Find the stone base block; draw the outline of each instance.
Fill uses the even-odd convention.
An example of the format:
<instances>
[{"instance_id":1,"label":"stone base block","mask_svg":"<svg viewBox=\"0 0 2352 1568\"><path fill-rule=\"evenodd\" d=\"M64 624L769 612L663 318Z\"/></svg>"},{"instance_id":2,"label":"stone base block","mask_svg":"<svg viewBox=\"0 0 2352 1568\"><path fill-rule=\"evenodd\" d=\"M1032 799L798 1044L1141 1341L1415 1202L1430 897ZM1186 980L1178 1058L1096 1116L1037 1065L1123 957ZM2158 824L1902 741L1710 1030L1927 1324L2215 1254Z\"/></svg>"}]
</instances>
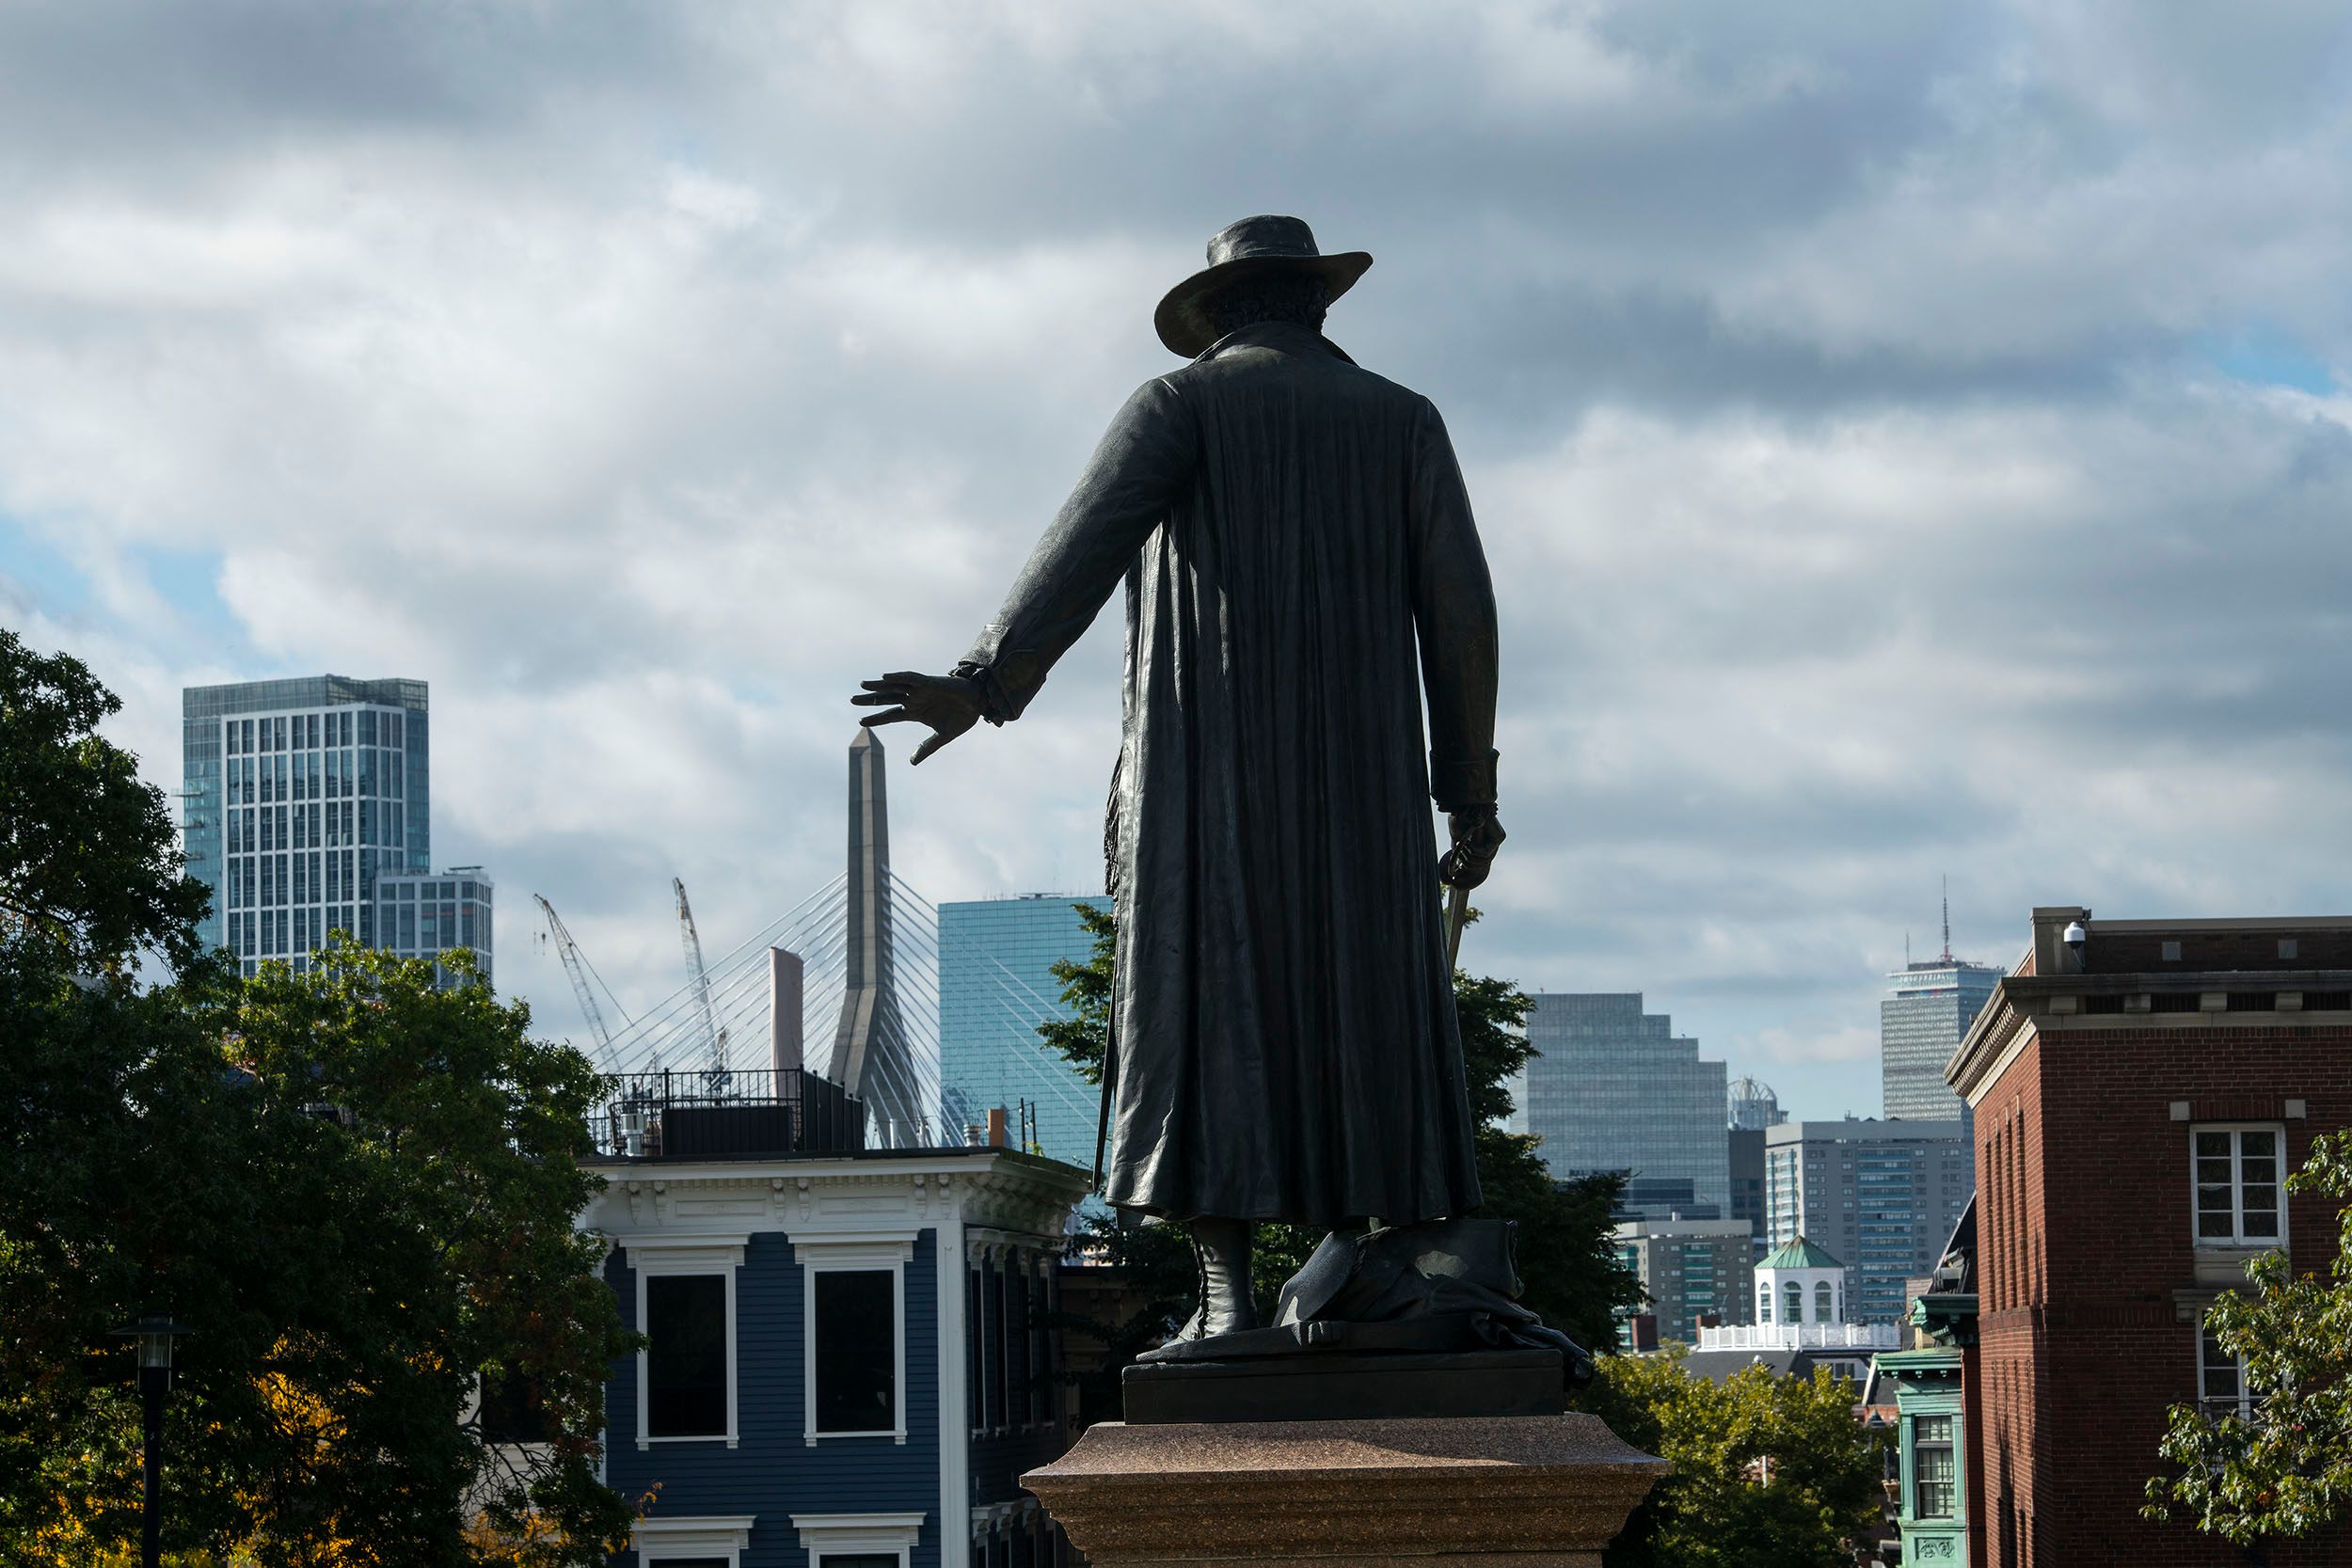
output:
<instances>
[{"instance_id":1,"label":"stone base block","mask_svg":"<svg viewBox=\"0 0 2352 1568\"><path fill-rule=\"evenodd\" d=\"M1435 1418L1431 1418L1094 1426L1059 1460L1022 1479L1096 1568L1191 1568L1226 1561L1289 1564L1298 1568L1583 1568L1592 1564L1668 1465L1626 1445L1592 1415Z\"/></svg>"},{"instance_id":2,"label":"stone base block","mask_svg":"<svg viewBox=\"0 0 2352 1568\"><path fill-rule=\"evenodd\" d=\"M1301 1354L1225 1361L1136 1362L1122 1372L1122 1412L1129 1426L1164 1423L1455 1418L1477 1415L1555 1416L1564 1412L1564 1359L1557 1350L1518 1349L1436 1354Z\"/></svg>"}]
</instances>

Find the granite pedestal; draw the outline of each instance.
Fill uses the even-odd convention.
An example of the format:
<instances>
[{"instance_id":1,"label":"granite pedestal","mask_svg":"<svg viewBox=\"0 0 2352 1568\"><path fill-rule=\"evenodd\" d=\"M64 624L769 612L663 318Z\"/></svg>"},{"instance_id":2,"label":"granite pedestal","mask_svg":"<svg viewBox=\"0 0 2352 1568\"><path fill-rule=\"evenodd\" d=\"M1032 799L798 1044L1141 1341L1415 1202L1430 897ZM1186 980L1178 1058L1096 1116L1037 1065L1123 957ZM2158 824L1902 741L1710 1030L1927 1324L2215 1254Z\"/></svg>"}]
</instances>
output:
<instances>
[{"instance_id":1,"label":"granite pedestal","mask_svg":"<svg viewBox=\"0 0 2352 1568\"><path fill-rule=\"evenodd\" d=\"M1274 1563L1307 1568L1583 1568L1593 1564L1668 1465L1623 1443L1596 1417L1575 1414L1095 1425L1064 1457L1022 1478L1095 1568L1196 1568L1214 1562Z\"/></svg>"}]
</instances>

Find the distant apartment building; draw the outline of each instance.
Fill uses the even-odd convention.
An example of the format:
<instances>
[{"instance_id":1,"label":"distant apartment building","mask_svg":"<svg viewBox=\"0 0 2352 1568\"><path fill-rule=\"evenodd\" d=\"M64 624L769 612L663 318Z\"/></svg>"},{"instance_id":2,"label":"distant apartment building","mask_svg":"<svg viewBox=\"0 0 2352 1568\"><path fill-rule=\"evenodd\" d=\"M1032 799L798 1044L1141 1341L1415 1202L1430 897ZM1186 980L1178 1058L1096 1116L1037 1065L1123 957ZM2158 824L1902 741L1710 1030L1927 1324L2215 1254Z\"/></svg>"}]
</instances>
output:
<instances>
[{"instance_id":1,"label":"distant apartment building","mask_svg":"<svg viewBox=\"0 0 2352 1568\"><path fill-rule=\"evenodd\" d=\"M1730 1218L1748 1225L1753 1253L1759 1258L1768 1247L1769 1211L1767 1202L1764 1150L1765 1130L1734 1128L1726 1132Z\"/></svg>"},{"instance_id":2,"label":"distant apartment building","mask_svg":"<svg viewBox=\"0 0 2352 1568\"><path fill-rule=\"evenodd\" d=\"M1906 1280L1931 1272L1975 1185L1964 1122L1847 1119L1786 1123L1763 1132L1768 1233L1775 1247L1804 1237L1842 1258L1849 1277L1843 1298L1845 1316L1856 1323L1896 1323L1908 1309Z\"/></svg>"},{"instance_id":3,"label":"distant apartment building","mask_svg":"<svg viewBox=\"0 0 2352 1568\"><path fill-rule=\"evenodd\" d=\"M983 1124L988 1109L1034 1107L1037 1144L1044 1154L1089 1170L1094 1164L1101 1092L1046 1046L1036 1030L1041 1022L1069 1015L1061 998L1064 983L1051 974L1055 962L1086 960L1092 947L1076 911L1082 903L1108 910L1109 898L1039 894L938 905L941 1067L944 1116L951 1139L966 1126Z\"/></svg>"},{"instance_id":4,"label":"distant apartment building","mask_svg":"<svg viewBox=\"0 0 2352 1568\"><path fill-rule=\"evenodd\" d=\"M492 965L494 884L480 866L459 866L434 873L379 871L375 885L373 929L379 945L405 957L432 958L453 948L470 949L481 973L487 978Z\"/></svg>"},{"instance_id":5,"label":"distant apartment building","mask_svg":"<svg viewBox=\"0 0 2352 1568\"><path fill-rule=\"evenodd\" d=\"M1754 1260L1747 1226L1735 1220L1669 1219L1624 1221L1613 1231L1620 1260L1638 1274L1661 1337L1695 1345L1700 1318L1734 1324L1748 1322Z\"/></svg>"},{"instance_id":6,"label":"distant apartment building","mask_svg":"<svg viewBox=\"0 0 2352 1568\"><path fill-rule=\"evenodd\" d=\"M1945 1081L1944 1069L2002 975L1997 968L1954 959L1947 951L1936 961L1914 963L1887 975L1888 993L1881 1003L1883 1107L1884 1116L1911 1120L1965 1120L1966 1107Z\"/></svg>"},{"instance_id":7,"label":"distant apartment building","mask_svg":"<svg viewBox=\"0 0 2352 1568\"><path fill-rule=\"evenodd\" d=\"M1764 1131L1788 1120L1772 1087L1751 1077L1743 1077L1729 1085L1727 1152L1730 1217L1749 1222L1755 1255L1760 1259L1767 1249L1767 1209L1765 1194Z\"/></svg>"},{"instance_id":8,"label":"distant apartment building","mask_svg":"<svg viewBox=\"0 0 2352 1568\"><path fill-rule=\"evenodd\" d=\"M1635 1217L1721 1218L1730 1199L1724 1121L1727 1085L1725 1064L1700 1060L1697 1040L1674 1036L1668 1015L1645 1013L1642 994L1537 993L1525 1027L1537 1053L1527 1067L1526 1125L1553 1177L1563 1179L1600 1171L1629 1172L1632 1178L1622 1212Z\"/></svg>"},{"instance_id":9,"label":"distant apartment building","mask_svg":"<svg viewBox=\"0 0 2352 1568\"><path fill-rule=\"evenodd\" d=\"M1933 1327L1937 1305L1974 1308L1973 1334L1956 1333L1966 1388L1933 1431L1966 1457L1964 1486L1939 1488L1933 1502L1956 1513L1978 1563L2219 1562L2246 1555L2182 1522L2155 1525L2139 1513L2170 1406L2258 1417L2260 1392L2202 1331L2203 1311L2262 1251L2285 1249L2295 1275L2325 1274L2338 1248L2333 1202L2320 1194L2287 1196L2282 1181L2308 1159L2314 1138L2352 1125L2352 917L2101 921L2082 907L2035 909L2028 952L2000 984L1948 1068L1949 1082L1973 1109L1978 1190L1970 1297L1947 1303L1922 1296L1922 1323ZM2264 1560L2276 1567L2352 1560L2341 1538L2264 1542Z\"/></svg>"},{"instance_id":10,"label":"distant apartment building","mask_svg":"<svg viewBox=\"0 0 2352 1568\"><path fill-rule=\"evenodd\" d=\"M190 873L212 893L206 933L212 944L229 948L248 974L265 958L283 958L300 968L334 929L405 956L432 958L450 946L470 945L486 978L492 957L490 881L476 869L430 877L430 732L427 685L422 681L326 675L183 689L183 843ZM442 895L441 881L472 889ZM471 928L470 942L446 940Z\"/></svg>"}]
</instances>

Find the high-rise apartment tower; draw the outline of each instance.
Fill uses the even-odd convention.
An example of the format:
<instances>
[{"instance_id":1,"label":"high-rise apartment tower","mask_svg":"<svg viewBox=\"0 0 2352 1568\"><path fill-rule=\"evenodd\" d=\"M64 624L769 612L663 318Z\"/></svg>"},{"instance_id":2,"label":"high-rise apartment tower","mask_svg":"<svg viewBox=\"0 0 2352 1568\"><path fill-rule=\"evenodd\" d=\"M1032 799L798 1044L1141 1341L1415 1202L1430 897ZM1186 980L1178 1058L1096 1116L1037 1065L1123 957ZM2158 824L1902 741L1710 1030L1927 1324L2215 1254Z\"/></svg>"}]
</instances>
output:
<instances>
[{"instance_id":1,"label":"high-rise apartment tower","mask_svg":"<svg viewBox=\"0 0 2352 1568\"><path fill-rule=\"evenodd\" d=\"M248 974L266 958L285 958L301 967L333 929L346 931L362 943L427 958L454 946L471 946L486 977L490 967L492 883L477 867L431 878L429 704L424 681L326 675L183 689L183 841L190 873L212 890L206 934L211 943L230 948Z\"/></svg>"},{"instance_id":2,"label":"high-rise apartment tower","mask_svg":"<svg viewBox=\"0 0 2352 1568\"><path fill-rule=\"evenodd\" d=\"M1775 1246L1805 1238L1835 1250L1848 1270L1844 1309L1851 1322L1899 1323L1908 1309L1905 1282L1932 1269L1976 1183L1967 1125L1958 1117L1938 1121L1846 1119L1785 1123L1763 1131L1768 1231Z\"/></svg>"}]
</instances>

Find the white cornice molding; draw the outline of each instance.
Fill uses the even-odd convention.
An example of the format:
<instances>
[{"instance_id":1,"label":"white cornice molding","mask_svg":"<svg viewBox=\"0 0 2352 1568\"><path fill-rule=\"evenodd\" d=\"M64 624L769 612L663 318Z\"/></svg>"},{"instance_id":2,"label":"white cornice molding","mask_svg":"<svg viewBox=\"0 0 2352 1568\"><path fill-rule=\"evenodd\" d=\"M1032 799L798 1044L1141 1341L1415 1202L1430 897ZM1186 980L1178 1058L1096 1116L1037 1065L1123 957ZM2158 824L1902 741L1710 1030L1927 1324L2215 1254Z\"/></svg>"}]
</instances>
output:
<instances>
[{"instance_id":1,"label":"white cornice molding","mask_svg":"<svg viewBox=\"0 0 2352 1568\"><path fill-rule=\"evenodd\" d=\"M636 1544L656 1544L671 1551L700 1544L680 1538L708 1535L729 1537L723 1549L747 1548L756 1514L718 1516L682 1516L664 1518L648 1517L636 1520L631 1528Z\"/></svg>"},{"instance_id":2,"label":"white cornice molding","mask_svg":"<svg viewBox=\"0 0 2352 1568\"><path fill-rule=\"evenodd\" d=\"M900 1552L902 1562L916 1544L927 1512L859 1513L796 1513L789 1516L804 1548L818 1561L827 1552L847 1553L886 1551Z\"/></svg>"}]
</instances>

